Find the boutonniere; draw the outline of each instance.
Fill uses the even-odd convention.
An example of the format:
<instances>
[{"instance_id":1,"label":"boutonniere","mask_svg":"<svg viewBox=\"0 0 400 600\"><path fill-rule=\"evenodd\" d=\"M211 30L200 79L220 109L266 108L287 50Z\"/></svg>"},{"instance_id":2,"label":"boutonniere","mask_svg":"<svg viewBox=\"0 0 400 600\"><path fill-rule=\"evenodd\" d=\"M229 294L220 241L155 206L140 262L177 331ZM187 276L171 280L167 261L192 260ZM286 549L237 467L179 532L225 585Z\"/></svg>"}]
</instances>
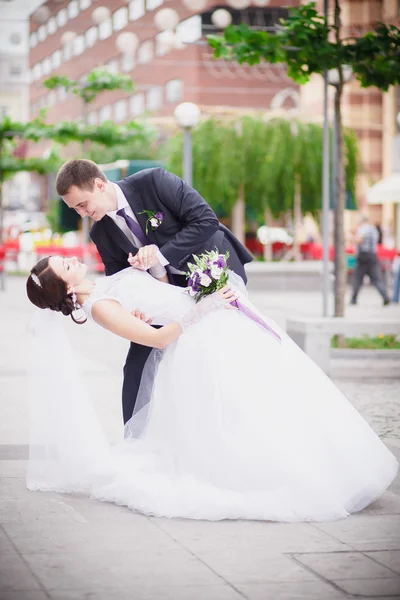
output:
<instances>
[{"instance_id":1,"label":"boutonniere","mask_svg":"<svg viewBox=\"0 0 400 600\"><path fill-rule=\"evenodd\" d=\"M146 234L148 234L148 230L149 224L153 231L157 229L162 224L164 217L164 213L160 211L156 212L148 210L145 210L137 214L146 214L148 218L147 217L146 226Z\"/></svg>"}]
</instances>

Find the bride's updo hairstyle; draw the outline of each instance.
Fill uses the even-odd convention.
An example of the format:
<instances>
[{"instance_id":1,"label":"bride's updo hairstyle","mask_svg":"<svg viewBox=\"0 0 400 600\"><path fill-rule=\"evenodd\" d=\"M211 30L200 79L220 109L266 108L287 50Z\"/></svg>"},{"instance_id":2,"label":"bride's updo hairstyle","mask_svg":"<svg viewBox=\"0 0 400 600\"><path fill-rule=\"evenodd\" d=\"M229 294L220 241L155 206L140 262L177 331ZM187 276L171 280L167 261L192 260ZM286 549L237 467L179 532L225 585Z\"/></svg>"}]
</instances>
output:
<instances>
[{"instance_id":1,"label":"bride's updo hairstyle","mask_svg":"<svg viewBox=\"0 0 400 600\"><path fill-rule=\"evenodd\" d=\"M67 293L67 283L57 276L49 264L49 257L45 257L38 262L32 269L27 281L26 286L27 296L32 303L39 308L44 309L48 309L62 313L63 315L70 316L75 323L82 324L87 320L79 320L75 319L73 313L76 309L74 302L72 293Z\"/></svg>"}]
</instances>

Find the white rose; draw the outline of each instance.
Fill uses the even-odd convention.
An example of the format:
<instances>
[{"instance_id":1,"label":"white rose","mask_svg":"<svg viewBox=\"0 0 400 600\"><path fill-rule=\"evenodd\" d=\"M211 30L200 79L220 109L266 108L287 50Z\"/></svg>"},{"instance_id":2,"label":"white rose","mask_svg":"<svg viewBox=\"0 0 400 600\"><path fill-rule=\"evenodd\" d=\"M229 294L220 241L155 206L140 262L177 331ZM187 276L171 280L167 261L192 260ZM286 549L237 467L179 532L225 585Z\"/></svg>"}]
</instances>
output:
<instances>
[{"instance_id":1,"label":"white rose","mask_svg":"<svg viewBox=\"0 0 400 600\"><path fill-rule=\"evenodd\" d=\"M151 218L150 221L151 226L154 227L158 227L158 220L155 218Z\"/></svg>"},{"instance_id":2,"label":"white rose","mask_svg":"<svg viewBox=\"0 0 400 600\"><path fill-rule=\"evenodd\" d=\"M201 276L200 280L200 284L205 287L209 287L209 286L212 282L211 278L206 274L204 272Z\"/></svg>"},{"instance_id":3,"label":"white rose","mask_svg":"<svg viewBox=\"0 0 400 600\"><path fill-rule=\"evenodd\" d=\"M214 279L219 280L220 276L221 276L222 270L218 265L213 265L211 269L211 274Z\"/></svg>"}]
</instances>

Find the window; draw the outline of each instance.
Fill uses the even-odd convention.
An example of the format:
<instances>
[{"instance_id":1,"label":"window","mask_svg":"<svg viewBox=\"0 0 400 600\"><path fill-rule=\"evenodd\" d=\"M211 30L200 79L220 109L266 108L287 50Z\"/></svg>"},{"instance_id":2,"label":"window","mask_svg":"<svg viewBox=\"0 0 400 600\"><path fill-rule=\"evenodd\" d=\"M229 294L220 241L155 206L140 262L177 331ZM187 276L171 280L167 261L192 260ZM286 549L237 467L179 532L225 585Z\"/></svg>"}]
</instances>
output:
<instances>
[{"instance_id":1,"label":"window","mask_svg":"<svg viewBox=\"0 0 400 600\"><path fill-rule=\"evenodd\" d=\"M150 11L155 9L162 5L164 2L164 0L146 0L146 10Z\"/></svg>"},{"instance_id":2,"label":"window","mask_svg":"<svg viewBox=\"0 0 400 600\"><path fill-rule=\"evenodd\" d=\"M68 95L68 94L65 88L63 87L61 87L56 90L57 94L58 101L61 102L65 101Z\"/></svg>"},{"instance_id":3,"label":"window","mask_svg":"<svg viewBox=\"0 0 400 600\"><path fill-rule=\"evenodd\" d=\"M132 21L136 20L142 17L145 13L145 7L144 0L132 0L129 4L129 19Z\"/></svg>"},{"instance_id":4,"label":"window","mask_svg":"<svg viewBox=\"0 0 400 600\"><path fill-rule=\"evenodd\" d=\"M30 36L30 48L35 48L38 42L37 35L36 31L35 33L34 31Z\"/></svg>"},{"instance_id":5,"label":"window","mask_svg":"<svg viewBox=\"0 0 400 600\"><path fill-rule=\"evenodd\" d=\"M143 93L139 93L131 97L129 101L130 113L133 116L137 116L143 113L145 108L144 97Z\"/></svg>"},{"instance_id":6,"label":"window","mask_svg":"<svg viewBox=\"0 0 400 600\"><path fill-rule=\"evenodd\" d=\"M41 25L38 29L38 35L39 41L43 41L45 40L47 36L46 27L43 25Z\"/></svg>"},{"instance_id":7,"label":"window","mask_svg":"<svg viewBox=\"0 0 400 600\"><path fill-rule=\"evenodd\" d=\"M36 80L40 79L40 78L42 74L42 67L40 63L36 63L33 68L32 71L33 75L33 79Z\"/></svg>"},{"instance_id":8,"label":"window","mask_svg":"<svg viewBox=\"0 0 400 600\"><path fill-rule=\"evenodd\" d=\"M22 74L22 69L21 65L17 64L11 64L9 70L9 75L13 77L18 76Z\"/></svg>"},{"instance_id":9,"label":"window","mask_svg":"<svg viewBox=\"0 0 400 600\"><path fill-rule=\"evenodd\" d=\"M56 103L56 93L53 89L52 91L50 91L48 95L47 102L49 106L54 106Z\"/></svg>"},{"instance_id":10,"label":"window","mask_svg":"<svg viewBox=\"0 0 400 600\"><path fill-rule=\"evenodd\" d=\"M104 67L106 71L115 75L118 74L119 70L119 64L117 59L113 59L106 63L105 67Z\"/></svg>"},{"instance_id":11,"label":"window","mask_svg":"<svg viewBox=\"0 0 400 600\"><path fill-rule=\"evenodd\" d=\"M138 64L144 64L150 62L153 58L153 44L152 40L147 40L142 43L139 48L138 53L138 61L137 59Z\"/></svg>"},{"instance_id":12,"label":"window","mask_svg":"<svg viewBox=\"0 0 400 600\"><path fill-rule=\"evenodd\" d=\"M66 24L67 20L67 13L65 9L61 9L57 14L56 16L56 20L59 27L63 27Z\"/></svg>"},{"instance_id":13,"label":"window","mask_svg":"<svg viewBox=\"0 0 400 600\"><path fill-rule=\"evenodd\" d=\"M62 59L61 52L60 50L56 50L52 55L51 60L53 69L58 69L56 68L60 67Z\"/></svg>"},{"instance_id":14,"label":"window","mask_svg":"<svg viewBox=\"0 0 400 600\"><path fill-rule=\"evenodd\" d=\"M72 58L73 52L73 48L72 43L68 43L63 46L63 60L66 61L70 60Z\"/></svg>"},{"instance_id":15,"label":"window","mask_svg":"<svg viewBox=\"0 0 400 600\"><path fill-rule=\"evenodd\" d=\"M106 39L111 36L113 30L112 29L112 21L113 20L109 19L104 21L99 24L99 39L103 40Z\"/></svg>"},{"instance_id":16,"label":"window","mask_svg":"<svg viewBox=\"0 0 400 600\"><path fill-rule=\"evenodd\" d=\"M92 0L80 0L80 9L81 11L85 10L91 6Z\"/></svg>"},{"instance_id":17,"label":"window","mask_svg":"<svg viewBox=\"0 0 400 600\"><path fill-rule=\"evenodd\" d=\"M107 120L111 120L112 119L112 115L111 106L107 105L101 108L99 112L99 119L100 123L101 123Z\"/></svg>"},{"instance_id":18,"label":"window","mask_svg":"<svg viewBox=\"0 0 400 600\"><path fill-rule=\"evenodd\" d=\"M1 106L0 104L0 118L3 118L7 116L8 112L8 107L6 106Z\"/></svg>"},{"instance_id":19,"label":"window","mask_svg":"<svg viewBox=\"0 0 400 600\"><path fill-rule=\"evenodd\" d=\"M195 15L187 19L179 24L176 29L176 35L178 39L182 42L191 43L201 39L202 35L201 19L201 15Z\"/></svg>"},{"instance_id":20,"label":"window","mask_svg":"<svg viewBox=\"0 0 400 600\"><path fill-rule=\"evenodd\" d=\"M155 40L155 52L157 56L162 56L166 55L169 51L173 49L175 45L175 37L174 32L170 30L166 30L156 35Z\"/></svg>"},{"instance_id":21,"label":"window","mask_svg":"<svg viewBox=\"0 0 400 600\"><path fill-rule=\"evenodd\" d=\"M128 21L128 9L127 7L123 7L119 9L113 14L113 21L114 31L118 31L122 29L127 25Z\"/></svg>"},{"instance_id":22,"label":"window","mask_svg":"<svg viewBox=\"0 0 400 600\"><path fill-rule=\"evenodd\" d=\"M91 26L85 33L86 46L89 48L93 46L97 40L98 38L98 30L96 26Z\"/></svg>"},{"instance_id":23,"label":"window","mask_svg":"<svg viewBox=\"0 0 400 600\"><path fill-rule=\"evenodd\" d=\"M72 0L69 4L67 8L68 12L69 19L73 19L78 16L79 10L78 1L76 0Z\"/></svg>"},{"instance_id":24,"label":"window","mask_svg":"<svg viewBox=\"0 0 400 600\"><path fill-rule=\"evenodd\" d=\"M53 17L48 20L47 27L48 34L50 35L55 33L57 29L57 23L55 18Z\"/></svg>"},{"instance_id":25,"label":"window","mask_svg":"<svg viewBox=\"0 0 400 600\"><path fill-rule=\"evenodd\" d=\"M130 53L122 54L121 57L121 70L126 73L131 71L133 70L135 66L135 62L133 53L129 52Z\"/></svg>"},{"instance_id":26,"label":"window","mask_svg":"<svg viewBox=\"0 0 400 600\"><path fill-rule=\"evenodd\" d=\"M88 113L87 119L88 125L97 125L97 113L96 111L92 111Z\"/></svg>"},{"instance_id":27,"label":"window","mask_svg":"<svg viewBox=\"0 0 400 600\"><path fill-rule=\"evenodd\" d=\"M42 70L44 75L46 75L50 73L51 71L51 61L49 57L46 57L42 62Z\"/></svg>"},{"instance_id":28,"label":"window","mask_svg":"<svg viewBox=\"0 0 400 600\"><path fill-rule=\"evenodd\" d=\"M165 96L167 102L178 102L182 99L183 93L183 84L182 80L175 79L168 81L165 85Z\"/></svg>"},{"instance_id":29,"label":"window","mask_svg":"<svg viewBox=\"0 0 400 600\"><path fill-rule=\"evenodd\" d=\"M77 56L83 53L85 49L85 39L83 35L77 35L73 41L73 45L74 55Z\"/></svg>"},{"instance_id":30,"label":"window","mask_svg":"<svg viewBox=\"0 0 400 600\"><path fill-rule=\"evenodd\" d=\"M146 105L149 110L156 110L160 108L162 104L162 89L159 85L148 89L146 95Z\"/></svg>"},{"instance_id":31,"label":"window","mask_svg":"<svg viewBox=\"0 0 400 600\"><path fill-rule=\"evenodd\" d=\"M114 105L114 118L116 122L120 122L125 120L127 117L127 105L126 100L119 100L121 101L117 101Z\"/></svg>"}]
</instances>

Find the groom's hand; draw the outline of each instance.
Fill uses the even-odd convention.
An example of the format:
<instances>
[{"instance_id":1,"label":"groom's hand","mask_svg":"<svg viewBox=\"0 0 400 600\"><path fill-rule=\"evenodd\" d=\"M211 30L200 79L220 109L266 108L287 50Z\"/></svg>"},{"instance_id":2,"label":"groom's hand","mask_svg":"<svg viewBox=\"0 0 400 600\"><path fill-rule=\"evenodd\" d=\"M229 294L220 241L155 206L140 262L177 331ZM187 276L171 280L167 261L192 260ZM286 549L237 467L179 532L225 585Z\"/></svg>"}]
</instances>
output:
<instances>
[{"instance_id":1,"label":"groom's hand","mask_svg":"<svg viewBox=\"0 0 400 600\"><path fill-rule=\"evenodd\" d=\"M155 244L152 245L144 246L138 250L137 254L133 257L130 253L129 256L128 261L131 266L143 270L147 270L152 267L160 264L157 256L158 248Z\"/></svg>"},{"instance_id":2,"label":"groom's hand","mask_svg":"<svg viewBox=\"0 0 400 600\"><path fill-rule=\"evenodd\" d=\"M131 312L131 313L134 317L139 319L142 321L146 322L147 324L151 324L152 322L152 318L147 318L145 314L140 311L138 308Z\"/></svg>"}]
</instances>

